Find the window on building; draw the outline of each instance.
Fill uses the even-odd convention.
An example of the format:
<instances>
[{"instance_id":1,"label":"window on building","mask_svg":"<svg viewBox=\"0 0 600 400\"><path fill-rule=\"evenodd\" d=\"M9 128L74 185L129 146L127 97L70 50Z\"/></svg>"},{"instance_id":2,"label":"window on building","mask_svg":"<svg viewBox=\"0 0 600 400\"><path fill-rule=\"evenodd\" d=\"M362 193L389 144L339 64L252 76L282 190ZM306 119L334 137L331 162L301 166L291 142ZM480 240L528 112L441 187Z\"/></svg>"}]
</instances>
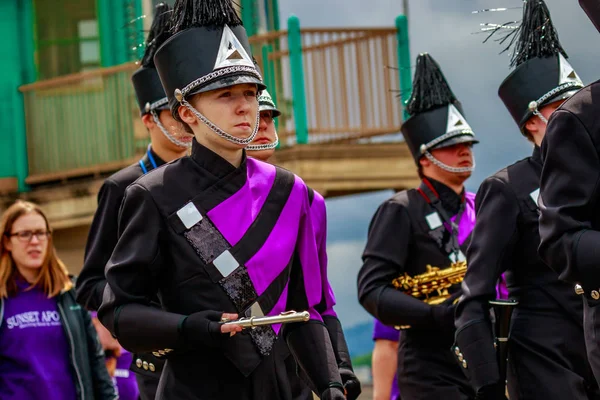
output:
<instances>
[{"instance_id":1,"label":"window on building","mask_svg":"<svg viewBox=\"0 0 600 400\"><path fill-rule=\"evenodd\" d=\"M38 70L38 79L42 80L73 73L81 72L100 67L100 42L95 0L34 0L36 20L35 24L36 50L36 62Z\"/></svg>"}]
</instances>

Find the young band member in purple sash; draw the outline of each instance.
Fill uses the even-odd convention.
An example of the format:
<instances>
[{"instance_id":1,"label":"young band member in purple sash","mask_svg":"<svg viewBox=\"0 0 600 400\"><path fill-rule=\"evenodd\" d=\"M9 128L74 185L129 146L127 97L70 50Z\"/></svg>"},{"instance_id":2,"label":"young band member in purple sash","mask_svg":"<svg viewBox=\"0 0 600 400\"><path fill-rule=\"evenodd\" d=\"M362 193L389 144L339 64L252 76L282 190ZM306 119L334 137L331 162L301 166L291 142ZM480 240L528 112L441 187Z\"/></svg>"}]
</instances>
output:
<instances>
[{"instance_id":1,"label":"young band member in purple sash","mask_svg":"<svg viewBox=\"0 0 600 400\"><path fill-rule=\"evenodd\" d=\"M98 206L88 237L83 268L77 281L77 298L80 303L90 310L96 311L100 306L106 282L104 274L105 267L117 242L118 213L127 186L147 172L185 155L191 146L192 135L187 133L180 122L175 121L171 115L164 90L154 64L153 57L159 46L170 36L169 23L172 11L168 5L162 3L156 6L154 19L146 43L145 53L140 68L133 74L132 80L141 114L141 118L150 135L151 142L143 158L134 164L119 171L108 178L101 187L98 196ZM130 368L135 373L126 378L123 371L118 381L123 385L129 386L127 380L137 380L142 400L154 400L164 361L149 354L134 354ZM119 358L116 363L122 364L123 360ZM129 359L132 355L123 355ZM158 298L154 303L158 306Z\"/></svg>"},{"instance_id":2,"label":"young band member in purple sash","mask_svg":"<svg viewBox=\"0 0 600 400\"><path fill-rule=\"evenodd\" d=\"M66 268L57 255L53 245L51 228L45 215L39 207L29 202L17 201L4 212L0 225L2 236L0 246L0 398L8 400L35 400L48 398L66 400L114 400L118 397L105 365L104 353L88 312L76 303L74 289Z\"/></svg>"},{"instance_id":3,"label":"young band member in purple sash","mask_svg":"<svg viewBox=\"0 0 600 400\"><path fill-rule=\"evenodd\" d=\"M402 132L419 170L422 182L419 188L402 191L383 203L376 212L369 227L368 239L363 255L363 264L358 277L359 300L365 309L384 324L406 328L400 334L398 377L399 389L403 400L473 399L474 394L466 378L450 352L454 337L454 304L461 292L458 284L449 288L450 295L443 303L433 305L394 288L391 281L406 273L411 277L428 272L428 265L444 270L463 261L475 220L474 194L465 191L464 183L470 176L474 167L472 144L477 142L473 132L462 113L462 107L452 92L435 60L429 54L420 54L417 60L412 96L407 106L411 116L403 125Z\"/></svg>"},{"instance_id":4,"label":"young band member in purple sash","mask_svg":"<svg viewBox=\"0 0 600 400\"><path fill-rule=\"evenodd\" d=\"M542 165L539 147L545 137L547 121L556 108L584 85L567 60L545 3L541 0L524 3L522 20L512 50L514 71L500 84L499 95L525 138L534 144L533 155L506 167L484 181L477 194L477 222L467 256L468 268L463 285L464 295L458 305L456 315L456 351L468 364L466 371L474 388L483 399L505 399L506 384L501 377L506 375L510 399L596 399L600 396L587 360L583 331L583 300L573 291L573 286L558 279L558 275L547 266L536 253L540 242L538 218L539 183ZM519 301L513 312L508 347L508 371L499 371L488 301L496 299L495 285L501 273L505 273L510 298Z\"/></svg>"},{"instance_id":5,"label":"young band member in purple sash","mask_svg":"<svg viewBox=\"0 0 600 400\"><path fill-rule=\"evenodd\" d=\"M317 192L308 187L313 225L323 280L323 301L318 309L329 332L336 356L341 375L347 394L347 399L352 400L357 399L361 392L360 383L354 374L349 353L341 324L334 309L335 299L333 291L327 278L327 267L328 263L326 248L327 221L325 199ZM256 136L252 143L246 147L247 155L265 162L272 157L279 142L274 120L281 115L268 91L266 89L258 96L260 117L259 128ZM295 400L312 399L312 394L310 389L295 377L297 366L293 358L289 357L286 362ZM281 352L286 352L288 348L282 348Z\"/></svg>"},{"instance_id":6,"label":"young band member in purple sash","mask_svg":"<svg viewBox=\"0 0 600 400\"><path fill-rule=\"evenodd\" d=\"M322 281L306 186L300 178L280 168L246 157L244 147L253 141L258 129L258 93L265 87L254 65L245 31L230 1L216 0L178 0L174 8L174 35L159 48L154 59L174 117L184 122L194 134L192 154L148 173L127 188L120 213L119 239L106 269L108 285L98 316L125 348L137 351L150 351L167 358L156 397L163 399L291 399L286 370L272 348L279 334L285 339L311 389L322 399L345 399L344 388L329 335L317 308L322 299ZM246 317L276 316L291 310L310 312L310 321L275 326L265 325L231 336L228 330L239 331L240 326L220 323L224 311ZM158 292L163 309L152 308L152 298Z\"/></svg>"}]
</instances>

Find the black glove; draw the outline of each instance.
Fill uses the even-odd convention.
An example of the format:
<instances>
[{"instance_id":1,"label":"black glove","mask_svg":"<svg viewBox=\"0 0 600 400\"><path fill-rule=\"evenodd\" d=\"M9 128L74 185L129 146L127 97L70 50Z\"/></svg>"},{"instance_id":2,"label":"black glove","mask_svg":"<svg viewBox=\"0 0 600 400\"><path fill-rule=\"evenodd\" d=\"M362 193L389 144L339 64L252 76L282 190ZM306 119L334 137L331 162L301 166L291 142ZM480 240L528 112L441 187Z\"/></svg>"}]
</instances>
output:
<instances>
[{"instance_id":1,"label":"black glove","mask_svg":"<svg viewBox=\"0 0 600 400\"><path fill-rule=\"evenodd\" d=\"M360 382L352 370L346 368L340 367L339 370L345 390L347 394L346 399L350 400L354 400L358 399L358 398L361 393L361 386Z\"/></svg>"},{"instance_id":2,"label":"black glove","mask_svg":"<svg viewBox=\"0 0 600 400\"><path fill-rule=\"evenodd\" d=\"M189 315L184 321L182 325L182 332L187 345L193 348L205 346L210 347L219 347L225 339L230 337L229 333L221 334L221 324L222 312L214 311L203 311Z\"/></svg>"},{"instance_id":3,"label":"black glove","mask_svg":"<svg viewBox=\"0 0 600 400\"><path fill-rule=\"evenodd\" d=\"M344 393L340 388L335 387L333 388L329 388L327 389L321 394L320 399L325 400L345 400L347 399Z\"/></svg>"},{"instance_id":4,"label":"black glove","mask_svg":"<svg viewBox=\"0 0 600 400\"><path fill-rule=\"evenodd\" d=\"M476 400L507 400L505 389L505 385L498 383L496 384L488 385L483 387L479 389L476 395Z\"/></svg>"}]
</instances>

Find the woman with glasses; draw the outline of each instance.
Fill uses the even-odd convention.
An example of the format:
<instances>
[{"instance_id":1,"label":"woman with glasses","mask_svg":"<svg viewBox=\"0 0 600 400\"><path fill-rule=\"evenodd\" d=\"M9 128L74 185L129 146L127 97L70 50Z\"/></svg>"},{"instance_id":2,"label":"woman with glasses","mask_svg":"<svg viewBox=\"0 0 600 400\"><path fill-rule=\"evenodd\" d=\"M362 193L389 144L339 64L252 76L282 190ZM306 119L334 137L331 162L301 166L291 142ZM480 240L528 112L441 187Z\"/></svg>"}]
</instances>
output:
<instances>
[{"instance_id":1,"label":"woman with glasses","mask_svg":"<svg viewBox=\"0 0 600 400\"><path fill-rule=\"evenodd\" d=\"M53 398L64 400L114 399L118 397L105 365L104 353L88 313L76 303L73 284L63 263L57 256L52 240L51 230L45 215L38 206L30 202L18 201L5 211L0 224L2 235L0 242L0 398L26 400L30 399Z\"/></svg>"}]
</instances>

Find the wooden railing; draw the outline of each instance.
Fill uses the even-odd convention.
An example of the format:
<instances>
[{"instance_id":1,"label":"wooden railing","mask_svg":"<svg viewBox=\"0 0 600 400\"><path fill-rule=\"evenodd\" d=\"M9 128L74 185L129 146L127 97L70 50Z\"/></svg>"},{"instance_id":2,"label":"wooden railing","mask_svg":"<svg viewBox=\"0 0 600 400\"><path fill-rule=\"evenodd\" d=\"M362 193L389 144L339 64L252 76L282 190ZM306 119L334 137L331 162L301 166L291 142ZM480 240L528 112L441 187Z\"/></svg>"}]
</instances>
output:
<instances>
[{"instance_id":1,"label":"wooden railing","mask_svg":"<svg viewBox=\"0 0 600 400\"><path fill-rule=\"evenodd\" d=\"M402 122L401 103L397 97L399 86L396 28L348 29L300 29L298 23L287 30L250 37L250 41L270 92L283 114L277 121L282 148L305 143L344 142L384 135L398 133ZM148 135L140 119L130 78L137 65L130 63L114 67L37 82L20 88L24 96L26 116L29 175L25 182L33 184L116 170L134 161L147 142Z\"/></svg>"},{"instance_id":2,"label":"wooden railing","mask_svg":"<svg viewBox=\"0 0 600 400\"><path fill-rule=\"evenodd\" d=\"M306 28L301 30L302 60L304 78L305 114L307 125L308 142L312 143L346 141L396 133L400 130L402 120L400 101L397 97L399 88L396 28L348 29L322 29ZM292 73L288 37L288 31L270 33L250 38L254 54L262 68L270 91L283 113L283 119L279 124L278 130L283 147L295 144L298 136L296 130L299 109L293 104L297 97L293 93L293 85L298 83L298 75Z\"/></svg>"},{"instance_id":3,"label":"wooden railing","mask_svg":"<svg viewBox=\"0 0 600 400\"><path fill-rule=\"evenodd\" d=\"M136 151L136 139L144 140L147 135L146 130L139 123L140 119L130 78L133 71L138 67L132 63L118 66L41 81L20 88L24 96L26 116L29 175L25 182L30 184L71 177L115 170L133 161Z\"/></svg>"}]
</instances>

